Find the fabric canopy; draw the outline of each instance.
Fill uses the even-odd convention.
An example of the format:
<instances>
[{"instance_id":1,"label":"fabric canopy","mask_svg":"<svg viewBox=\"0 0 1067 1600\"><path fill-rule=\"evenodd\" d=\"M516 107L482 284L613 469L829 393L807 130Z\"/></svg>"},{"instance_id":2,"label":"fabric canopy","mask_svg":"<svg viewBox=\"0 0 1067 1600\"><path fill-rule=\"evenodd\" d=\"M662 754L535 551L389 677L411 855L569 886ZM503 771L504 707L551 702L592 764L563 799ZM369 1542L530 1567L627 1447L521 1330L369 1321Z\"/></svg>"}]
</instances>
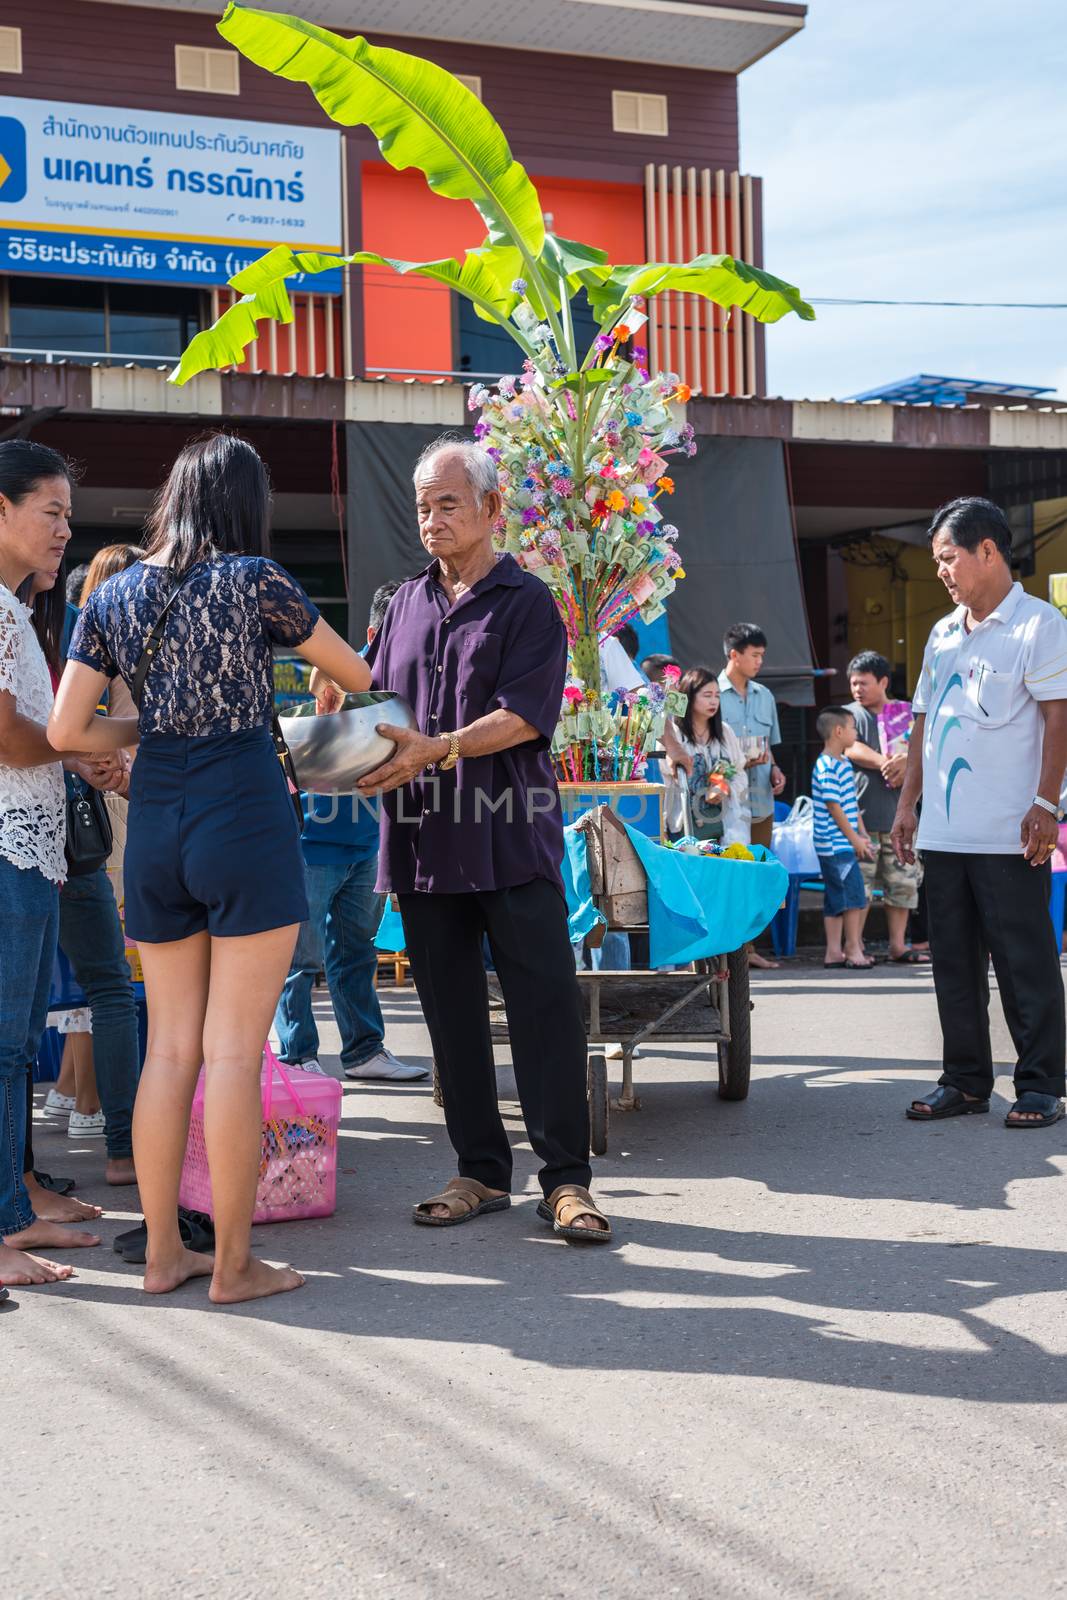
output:
<instances>
[{"instance_id":1,"label":"fabric canopy","mask_svg":"<svg viewBox=\"0 0 1067 1600\"><path fill-rule=\"evenodd\" d=\"M677 492L656 502L661 512L681 530L677 547L686 573L668 602L671 651L683 667L700 664L718 668L723 662L722 639L726 626L739 621L756 623L768 636L768 650L762 679L781 701L800 706L814 704L811 645L787 487L783 443L777 440L700 437L695 459L671 458L670 467Z\"/></svg>"},{"instance_id":2,"label":"fabric canopy","mask_svg":"<svg viewBox=\"0 0 1067 1600\"><path fill-rule=\"evenodd\" d=\"M349 568L349 638L361 644L364 640L368 614L374 591L384 582L410 578L428 565L428 557L418 537L411 474L422 449L445 432L473 438L472 429L445 429L437 425L394 423L349 423L347 427L347 517Z\"/></svg>"},{"instance_id":3,"label":"fabric canopy","mask_svg":"<svg viewBox=\"0 0 1067 1600\"><path fill-rule=\"evenodd\" d=\"M764 679L782 701L796 705L813 705L812 656L786 482L783 444L777 440L701 438L695 459L670 461L676 493L657 502L665 517L681 529L678 546L687 576L668 601L669 649L683 666L722 664L722 633L731 622L748 621L761 625L769 640ZM347 425L347 498L351 639L362 643L371 597L381 583L414 575L428 563L416 527L411 475L421 450L444 431L439 426L401 423L351 423ZM668 648L658 637L645 648ZM449 430L471 437L473 430Z\"/></svg>"}]
</instances>

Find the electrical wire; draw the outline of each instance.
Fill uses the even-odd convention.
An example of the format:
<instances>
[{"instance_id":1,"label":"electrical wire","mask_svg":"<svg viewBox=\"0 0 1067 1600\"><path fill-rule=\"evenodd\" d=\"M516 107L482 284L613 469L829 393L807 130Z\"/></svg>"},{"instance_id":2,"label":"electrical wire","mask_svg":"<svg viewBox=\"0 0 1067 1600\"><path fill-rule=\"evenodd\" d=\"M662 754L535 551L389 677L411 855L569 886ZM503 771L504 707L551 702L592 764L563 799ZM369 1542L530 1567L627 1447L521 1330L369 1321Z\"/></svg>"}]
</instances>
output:
<instances>
[{"instance_id":1,"label":"electrical wire","mask_svg":"<svg viewBox=\"0 0 1067 1600\"><path fill-rule=\"evenodd\" d=\"M810 304L826 306L869 306L980 309L1067 310L1067 302L981 302L946 300L906 300L808 296Z\"/></svg>"}]
</instances>

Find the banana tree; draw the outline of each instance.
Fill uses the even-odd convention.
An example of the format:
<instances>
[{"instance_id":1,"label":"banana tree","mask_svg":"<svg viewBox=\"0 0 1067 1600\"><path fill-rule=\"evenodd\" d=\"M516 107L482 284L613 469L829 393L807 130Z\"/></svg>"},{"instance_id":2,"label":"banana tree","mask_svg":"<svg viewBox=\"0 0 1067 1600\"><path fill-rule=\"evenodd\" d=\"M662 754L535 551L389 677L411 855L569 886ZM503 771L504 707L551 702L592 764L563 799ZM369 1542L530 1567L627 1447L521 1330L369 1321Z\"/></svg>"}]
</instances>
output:
<instances>
[{"instance_id":1,"label":"banana tree","mask_svg":"<svg viewBox=\"0 0 1067 1600\"><path fill-rule=\"evenodd\" d=\"M653 502L674 489L664 456L692 443L675 410L690 395L673 374L649 375L639 337L647 298L668 291L687 293L770 324L791 313L811 321L815 315L794 287L729 255L699 255L689 262L612 265L603 250L548 234L535 187L482 102L447 71L426 59L339 36L296 17L229 4L217 31L249 60L275 75L307 85L328 115L340 125L369 125L387 162L399 169L417 167L437 194L474 204L486 224L487 238L461 260L397 261L365 249L346 256L277 247L229 281L241 298L191 342L171 378L179 385L204 370L241 364L262 320L292 321L287 280L351 265L374 265L440 282L471 301L479 318L504 328L517 345L523 375L472 393L483 415L476 429L499 464L506 506L500 544L551 584L568 628L584 722L576 737L594 745L607 739L607 709L600 695L599 642L633 615L656 616L680 572L671 529ZM587 350L577 344L572 302L584 290L599 330Z\"/></svg>"}]
</instances>

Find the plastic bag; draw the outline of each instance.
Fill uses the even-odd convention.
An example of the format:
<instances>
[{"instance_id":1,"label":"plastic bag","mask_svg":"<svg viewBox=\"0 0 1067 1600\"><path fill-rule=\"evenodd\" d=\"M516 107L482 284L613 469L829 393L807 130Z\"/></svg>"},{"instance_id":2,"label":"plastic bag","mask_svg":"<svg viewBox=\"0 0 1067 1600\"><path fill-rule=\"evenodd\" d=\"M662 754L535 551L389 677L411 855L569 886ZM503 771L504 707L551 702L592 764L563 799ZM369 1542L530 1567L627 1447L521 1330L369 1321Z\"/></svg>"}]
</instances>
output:
<instances>
[{"instance_id":1,"label":"plastic bag","mask_svg":"<svg viewBox=\"0 0 1067 1600\"><path fill-rule=\"evenodd\" d=\"M814 844L814 810L811 798L799 795L786 818L774 825L772 832L771 849L792 877L819 877L820 867Z\"/></svg>"}]
</instances>

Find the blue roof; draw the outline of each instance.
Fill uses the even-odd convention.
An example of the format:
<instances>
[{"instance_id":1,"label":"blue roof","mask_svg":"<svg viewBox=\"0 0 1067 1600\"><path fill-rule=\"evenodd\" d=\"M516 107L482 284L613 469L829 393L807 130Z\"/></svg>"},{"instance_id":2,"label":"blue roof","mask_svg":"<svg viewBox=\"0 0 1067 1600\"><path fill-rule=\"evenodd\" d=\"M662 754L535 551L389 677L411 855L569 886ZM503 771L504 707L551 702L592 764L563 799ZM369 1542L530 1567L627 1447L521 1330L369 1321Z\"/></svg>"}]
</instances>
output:
<instances>
[{"instance_id":1,"label":"blue roof","mask_svg":"<svg viewBox=\"0 0 1067 1600\"><path fill-rule=\"evenodd\" d=\"M880 400L916 404L923 403L944 406L959 406L974 402L979 396L1002 400L1029 400L1052 392L1051 388L964 378L956 378L938 375L920 374L846 398L859 402Z\"/></svg>"}]
</instances>

